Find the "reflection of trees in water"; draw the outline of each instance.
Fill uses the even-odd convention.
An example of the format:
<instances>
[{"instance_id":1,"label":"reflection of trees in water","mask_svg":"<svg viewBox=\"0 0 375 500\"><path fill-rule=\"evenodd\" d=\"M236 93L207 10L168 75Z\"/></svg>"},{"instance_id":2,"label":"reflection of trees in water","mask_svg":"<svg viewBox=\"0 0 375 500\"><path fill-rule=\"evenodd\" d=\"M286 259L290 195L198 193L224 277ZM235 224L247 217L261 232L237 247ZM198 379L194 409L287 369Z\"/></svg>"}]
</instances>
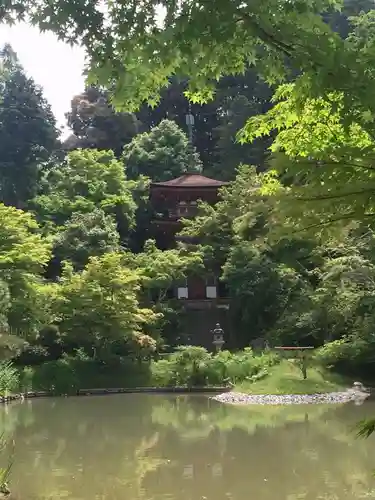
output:
<instances>
[{"instance_id":1,"label":"reflection of trees in water","mask_svg":"<svg viewBox=\"0 0 375 500\"><path fill-rule=\"evenodd\" d=\"M147 449L157 443L157 435L150 426L151 402L144 398L132 398L133 405L127 406L124 398L106 398L89 398L79 401L75 398L34 401L32 406L33 422L27 428L19 427L15 433L16 443L22 443L22 452L17 455L13 473L14 489L27 493L27 498L47 498L53 492L66 492L68 500L92 498L123 498L124 490L137 491L140 477L156 467L161 461L153 458L147 461ZM87 495L81 488L87 488Z\"/></svg>"},{"instance_id":2,"label":"reflection of trees in water","mask_svg":"<svg viewBox=\"0 0 375 500\"><path fill-rule=\"evenodd\" d=\"M221 476L215 478L215 498L223 498L229 494L240 499L251 497L263 500L274 500L277 491L277 499L304 498L309 500L324 499L356 500L364 495L375 495L375 484L372 475L373 458L371 454L372 443L356 440L351 428L359 416L353 407L333 407L313 406L306 408L300 406L279 408L275 407L252 407L212 406L205 417L200 414L194 430L193 410L191 400L189 412L181 404L169 407L169 414L166 420L169 430L172 426L178 435L192 436L190 450L186 444L180 448L169 446L170 439L160 442L158 452L165 447L177 470L169 472L172 479L189 461L196 473L188 498L193 494L197 483L203 481L202 476L207 480L207 465L219 462L223 472ZM219 452L219 437L226 436L224 453ZM160 425L161 409L155 409L152 415ZM207 438L200 444L194 438L199 435L204 436L206 431ZM164 492L168 491L165 478L162 482ZM207 498L214 498L211 488ZM163 413L168 414L167 407L163 405Z\"/></svg>"},{"instance_id":3,"label":"reflection of trees in water","mask_svg":"<svg viewBox=\"0 0 375 500\"><path fill-rule=\"evenodd\" d=\"M21 427L26 427L32 424L33 420L32 406L30 401L26 401L22 403L17 401L8 405L0 405L0 427L1 431L6 439L13 439L15 431Z\"/></svg>"},{"instance_id":4,"label":"reflection of trees in water","mask_svg":"<svg viewBox=\"0 0 375 500\"><path fill-rule=\"evenodd\" d=\"M372 470L374 463L371 441L356 441L349 427L366 414L365 408L300 407L234 407L219 404L204 397L181 396L175 397L129 395L117 397L41 400L10 407L8 413L0 412L1 422L12 428L17 444L13 486L21 499L66 498L70 500L135 500L198 499L269 500L334 500L358 500L373 487Z\"/></svg>"}]
</instances>

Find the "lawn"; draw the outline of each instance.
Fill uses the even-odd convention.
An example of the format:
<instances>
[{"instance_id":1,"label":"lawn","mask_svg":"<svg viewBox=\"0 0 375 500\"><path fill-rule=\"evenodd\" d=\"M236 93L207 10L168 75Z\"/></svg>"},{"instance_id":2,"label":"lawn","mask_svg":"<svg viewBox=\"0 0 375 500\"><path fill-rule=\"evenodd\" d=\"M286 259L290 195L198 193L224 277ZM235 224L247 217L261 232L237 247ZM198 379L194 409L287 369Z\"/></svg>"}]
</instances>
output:
<instances>
[{"instance_id":1,"label":"lawn","mask_svg":"<svg viewBox=\"0 0 375 500\"><path fill-rule=\"evenodd\" d=\"M329 373L318 367L309 367L307 373L307 380L303 379L300 369L295 364L292 360L282 360L281 363L273 367L269 368L269 375L262 379L254 382L246 381L235 386L234 390L240 392L254 394L304 394L333 392L342 390L350 386L350 382L336 375Z\"/></svg>"}]
</instances>

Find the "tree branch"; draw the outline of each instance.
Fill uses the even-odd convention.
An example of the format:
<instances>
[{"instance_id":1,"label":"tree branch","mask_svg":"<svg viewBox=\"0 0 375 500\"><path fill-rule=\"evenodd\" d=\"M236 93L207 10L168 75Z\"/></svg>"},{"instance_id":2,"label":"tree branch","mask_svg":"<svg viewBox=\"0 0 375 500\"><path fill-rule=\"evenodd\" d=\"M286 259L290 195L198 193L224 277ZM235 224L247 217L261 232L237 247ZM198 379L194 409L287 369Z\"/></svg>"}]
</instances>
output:
<instances>
[{"instance_id":1,"label":"tree branch","mask_svg":"<svg viewBox=\"0 0 375 500\"><path fill-rule=\"evenodd\" d=\"M336 194L328 195L330 194L324 195L320 195L313 197L308 198L303 197L299 197L295 198L296 200L301 201L306 201L310 202L322 200L330 200L342 198L354 195L358 195L375 192L375 187L374 187L370 189L364 189L359 191L355 191L344 193Z\"/></svg>"},{"instance_id":2,"label":"tree branch","mask_svg":"<svg viewBox=\"0 0 375 500\"><path fill-rule=\"evenodd\" d=\"M342 220L354 219L356 212L351 212L351 213L341 216L333 218L330 219L319 223L309 225L291 232L293 233L291 234L295 234L312 229L326 226ZM374 213L367 214L365 213L360 216L364 218L369 217L375 217Z\"/></svg>"}]
</instances>

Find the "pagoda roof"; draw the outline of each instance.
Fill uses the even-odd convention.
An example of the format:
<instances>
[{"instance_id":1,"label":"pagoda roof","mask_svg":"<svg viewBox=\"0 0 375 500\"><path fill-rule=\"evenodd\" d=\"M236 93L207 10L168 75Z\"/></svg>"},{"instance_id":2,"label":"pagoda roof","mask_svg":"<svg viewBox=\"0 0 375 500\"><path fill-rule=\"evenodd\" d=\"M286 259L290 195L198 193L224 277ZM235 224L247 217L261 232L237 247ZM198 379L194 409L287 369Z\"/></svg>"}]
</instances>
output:
<instances>
[{"instance_id":1,"label":"pagoda roof","mask_svg":"<svg viewBox=\"0 0 375 500\"><path fill-rule=\"evenodd\" d=\"M195 173L186 173L181 176L177 178L162 182L155 182L150 185L156 187L175 188L219 188L229 183L217 180Z\"/></svg>"}]
</instances>

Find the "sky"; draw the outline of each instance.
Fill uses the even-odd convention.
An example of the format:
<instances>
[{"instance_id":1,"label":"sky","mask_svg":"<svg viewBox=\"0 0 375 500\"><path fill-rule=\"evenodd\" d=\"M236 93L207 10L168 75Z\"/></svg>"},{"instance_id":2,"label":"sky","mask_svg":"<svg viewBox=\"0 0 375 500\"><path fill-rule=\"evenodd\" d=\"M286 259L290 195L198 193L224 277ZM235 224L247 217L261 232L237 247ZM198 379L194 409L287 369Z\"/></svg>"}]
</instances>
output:
<instances>
[{"instance_id":1,"label":"sky","mask_svg":"<svg viewBox=\"0 0 375 500\"><path fill-rule=\"evenodd\" d=\"M52 33L40 33L37 28L21 23L11 27L0 25L0 48L6 43L10 43L17 55L28 76L32 77L37 84L43 87L45 97L50 104L60 127L66 126L65 114L70 108L70 103L73 96L83 91L84 87L84 78L82 74L84 66L84 51L79 47L72 47L60 41ZM69 129L63 130L63 137L69 135Z\"/></svg>"}]
</instances>

